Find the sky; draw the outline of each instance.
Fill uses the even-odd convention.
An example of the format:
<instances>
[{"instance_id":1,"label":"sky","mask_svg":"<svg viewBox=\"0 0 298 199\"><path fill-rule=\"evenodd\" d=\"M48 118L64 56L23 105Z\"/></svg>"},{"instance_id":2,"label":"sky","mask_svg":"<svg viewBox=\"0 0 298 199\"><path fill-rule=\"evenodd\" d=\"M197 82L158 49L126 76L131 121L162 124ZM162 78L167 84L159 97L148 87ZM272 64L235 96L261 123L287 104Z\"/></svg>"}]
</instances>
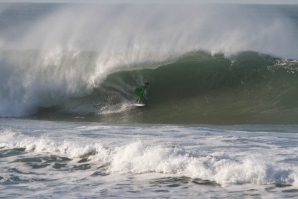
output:
<instances>
[{"instance_id":1,"label":"sky","mask_svg":"<svg viewBox=\"0 0 298 199\"><path fill-rule=\"evenodd\" d=\"M252 4L298 4L298 0L0 0L0 2L25 2L44 3L48 3L52 2L59 3L187 3L185 2L192 3L223 3Z\"/></svg>"}]
</instances>

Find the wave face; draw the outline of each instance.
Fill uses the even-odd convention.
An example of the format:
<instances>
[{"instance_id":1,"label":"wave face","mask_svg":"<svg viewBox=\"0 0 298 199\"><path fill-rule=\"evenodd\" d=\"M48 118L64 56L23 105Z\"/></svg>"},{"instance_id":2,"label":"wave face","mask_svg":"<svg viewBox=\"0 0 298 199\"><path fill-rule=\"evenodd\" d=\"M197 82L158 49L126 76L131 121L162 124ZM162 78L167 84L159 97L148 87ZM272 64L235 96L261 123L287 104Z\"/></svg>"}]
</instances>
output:
<instances>
[{"instance_id":1,"label":"wave face","mask_svg":"<svg viewBox=\"0 0 298 199\"><path fill-rule=\"evenodd\" d=\"M127 113L120 114L118 120L122 119L141 122L148 121L155 123L210 123L219 124L242 123L291 123L296 124L297 110L298 106L297 97L297 77L298 63L295 61L284 61L268 56L262 55L252 52L244 52L230 59L225 58L223 55L212 55L201 52L197 52L185 56L175 62L152 70L146 69L135 71L124 71L112 74L106 80L103 85L107 84L112 85L120 85L124 82L135 86L137 77L141 77L145 80L151 80L151 87L148 92L149 98L148 106L146 110L129 110L132 114L126 116ZM94 91L95 98L100 99L101 92ZM117 92L122 93L121 97L127 95L119 89ZM129 95L125 99L133 100ZM125 92L129 93L129 89ZM89 99L89 95L85 100Z\"/></svg>"},{"instance_id":2,"label":"wave face","mask_svg":"<svg viewBox=\"0 0 298 199\"><path fill-rule=\"evenodd\" d=\"M33 115L38 118L53 118L73 119L78 115L86 119L106 122L201 123L229 124L234 123L263 123L296 124L298 103L297 98L297 63L298 36L297 20L298 6L245 6L231 5L227 6L215 5L180 6L170 5L133 5L111 6L106 5L86 6L47 4L43 5L29 4L2 4L0 27L0 117L20 117ZM136 99L132 91L136 86L144 83L148 81L152 84L148 93L150 100L146 108L141 110L130 106Z\"/></svg>"}]
</instances>

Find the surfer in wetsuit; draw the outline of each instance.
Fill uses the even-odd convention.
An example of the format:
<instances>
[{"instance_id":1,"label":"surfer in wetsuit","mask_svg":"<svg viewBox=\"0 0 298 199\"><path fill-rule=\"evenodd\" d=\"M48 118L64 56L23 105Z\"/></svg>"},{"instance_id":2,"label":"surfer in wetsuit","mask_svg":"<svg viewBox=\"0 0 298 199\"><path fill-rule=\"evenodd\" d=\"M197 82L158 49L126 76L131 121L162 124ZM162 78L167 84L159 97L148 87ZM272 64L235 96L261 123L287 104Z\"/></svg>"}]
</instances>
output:
<instances>
[{"instance_id":1,"label":"surfer in wetsuit","mask_svg":"<svg viewBox=\"0 0 298 199\"><path fill-rule=\"evenodd\" d=\"M149 82L145 83L145 85L139 86L136 88L135 87L134 93L139 97L137 101L139 103L141 103L143 99L147 99L145 100L149 99L146 97L145 90L149 88L149 83L147 83Z\"/></svg>"}]
</instances>

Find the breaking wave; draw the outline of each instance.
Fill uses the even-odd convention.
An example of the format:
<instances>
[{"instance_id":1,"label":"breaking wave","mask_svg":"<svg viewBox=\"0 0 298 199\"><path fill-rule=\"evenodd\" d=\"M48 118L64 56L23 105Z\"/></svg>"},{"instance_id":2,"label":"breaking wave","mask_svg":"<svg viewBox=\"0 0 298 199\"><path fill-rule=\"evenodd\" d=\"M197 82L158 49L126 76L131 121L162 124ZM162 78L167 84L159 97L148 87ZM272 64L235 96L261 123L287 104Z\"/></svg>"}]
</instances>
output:
<instances>
[{"instance_id":1,"label":"breaking wave","mask_svg":"<svg viewBox=\"0 0 298 199\"><path fill-rule=\"evenodd\" d=\"M78 115L104 121L171 123L296 123L297 111L297 43L296 10L292 7L260 6L248 6L232 5L225 7L218 5L177 6L173 5L162 6L150 5L150 9L140 5L129 5L115 6L107 5L85 6L50 4L43 5L33 4L6 4L5 8L1 10L0 39L1 92L0 117L19 117L30 116L71 119ZM142 111L134 109L131 105L135 99L132 89L148 80L152 85L148 93L150 100L147 107Z\"/></svg>"}]
</instances>

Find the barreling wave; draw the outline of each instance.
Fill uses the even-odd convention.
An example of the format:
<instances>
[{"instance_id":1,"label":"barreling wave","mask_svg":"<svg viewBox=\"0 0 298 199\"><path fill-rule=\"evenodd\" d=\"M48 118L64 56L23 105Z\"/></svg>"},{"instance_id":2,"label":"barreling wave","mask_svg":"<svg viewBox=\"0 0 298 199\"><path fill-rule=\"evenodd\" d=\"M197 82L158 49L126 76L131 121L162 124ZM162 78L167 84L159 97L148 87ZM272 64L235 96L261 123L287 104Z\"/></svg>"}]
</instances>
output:
<instances>
[{"instance_id":1,"label":"barreling wave","mask_svg":"<svg viewBox=\"0 0 298 199\"><path fill-rule=\"evenodd\" d=\"M98 55L93 52L84 52L74 57L65 52L60 61L65 66L59 67L53 63L52 67L44 69L34 67L25 71L20 68L15 72L11 67L6 69L7 73L23 73L19 77L24 79L7 80L8 84L1 91L2 95L8 96L6 101L2 101L1 116L33 116L39 118L52 118L70 120L87 120L118 123L132 123L136 122L145 123L180 123L193 124L200 123L223 124L265 123L276 124L297 124L298 104L298 62L294 60L284 60L267 55L249 51L240 53L228 58L222 54L213 55L204 51L197 51L187 53L174 61L146 63L138 64L133 69L124 65L104 73L98 73L99 69L95 67ZM139 109L132 106L136 99L133 93L134 87L145 82L149 81L152 85L148 91L149 100L146 108ZM26 57L39 57L42 52L30 51L19 55L26 58L28 66L33 64ZM16 56L17 52L6 52L6 57ZM14 83L15 90L11 90L10 83ZM90 66L82 70L81 65ZM90 78L90 74L94 74L94 78ZM34 72L34 78L29 75Z\"/></svg>"},{"instance_id":2,"label":"barreling wave","mask_svg":"<svg viewBox=\"0 0 298 199\"><path fill-rule=\"evenodd\" d=\"M284 60L253 52L243 52L228 59L222 54L213 55L201 51L188 53L172 63L165 64L153 69L126 70L110 74L98 88L94 89L90 95L72 101L74 106L67 110L75 110L83 104L93 104L91 110L100 115L96 119L113 122L141 122L164 123L185 123L192 124L201 123L224 124L244 124L259 123L282 124L297 124L298 104L298 84L297 80L298 62L294 60ZM137 99L132 93L134 86L145 82L150 81L151 87L148 91L149 100L146 109L136 109L129 106ZM114 113L113 115L105 114Z\"/></svg>"},{"instance_id":3,"label":"barreling wave","mask_svg":"<svg viewBox=\"0 0 298 199\"><path fill-rule=\"evenodd\" d=\"M245 123L285 123L296 124L297 110L297 35L297 7L255 6L230 5L226 7L215 5L178 6L174 5L125 5L117 6L107 5L85 6L69 5L4 4L7 6L1 10L0 33L0 117L22 117L33 116L39 118L52 118L72 120L76 117L105 122L184 123L207 123L222 124ZM148 106L143 109L135 109L132 105L136 99L132 91L137 86L147 81L151 83Z\"/></svg>"}]
</instances>

